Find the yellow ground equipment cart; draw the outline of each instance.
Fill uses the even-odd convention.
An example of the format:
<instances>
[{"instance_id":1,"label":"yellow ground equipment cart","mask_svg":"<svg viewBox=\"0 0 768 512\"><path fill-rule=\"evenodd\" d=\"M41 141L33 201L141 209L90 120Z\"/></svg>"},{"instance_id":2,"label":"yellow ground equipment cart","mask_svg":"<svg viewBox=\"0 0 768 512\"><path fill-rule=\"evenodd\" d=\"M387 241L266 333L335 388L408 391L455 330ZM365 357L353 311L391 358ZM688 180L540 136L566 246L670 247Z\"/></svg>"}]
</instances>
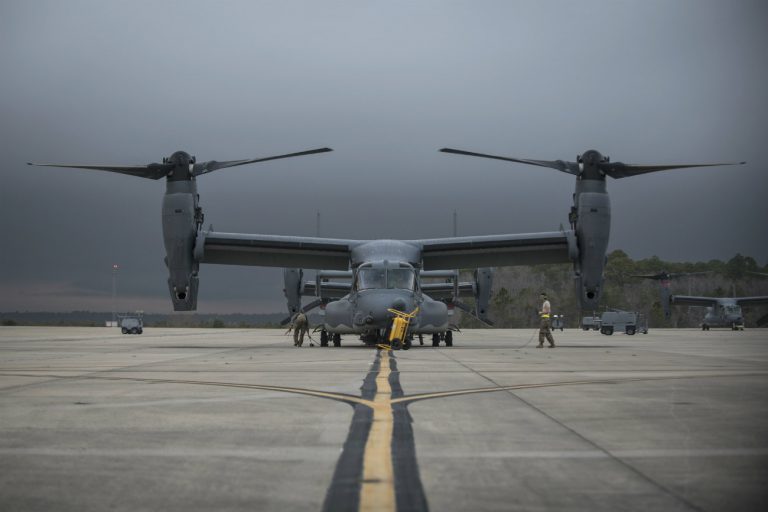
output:
<instances>
[{"instance_id":1,"label":"yellow ground equipment cart","mask_svg":"<svg viewBox=\"0 0 768 512\"><path fill-rule=\"evenodd\" d=\"M410 313L406 313L395 309L388 309L394 316L387 341L388 341L389 345L384 347L395 350L402 348L406 350L410 348L411 343L407 336L407 333L410 321L416 314L419 309L418 307Z\"/></svg>"}]
</instances>

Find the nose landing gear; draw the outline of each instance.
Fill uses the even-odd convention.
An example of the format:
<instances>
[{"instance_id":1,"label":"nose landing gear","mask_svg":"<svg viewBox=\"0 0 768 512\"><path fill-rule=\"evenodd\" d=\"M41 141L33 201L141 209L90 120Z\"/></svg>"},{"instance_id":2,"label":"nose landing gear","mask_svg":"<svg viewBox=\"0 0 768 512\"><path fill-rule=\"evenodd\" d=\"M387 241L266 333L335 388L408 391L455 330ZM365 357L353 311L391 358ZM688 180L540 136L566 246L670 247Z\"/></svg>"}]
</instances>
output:
<instances>
[{"instance_id":1,"label":"nose landing gear","mask_svg":"<svg viewBox=\"0 0 768 512\"><path fill-rule=\"evenodd\" d=\"M452 331L447 331L443 333L434 333L432 336L432 347L438 347L441 341L443 341L446 347L452 347L453 343L452 342Z\"/></svg>"}]
</instances>

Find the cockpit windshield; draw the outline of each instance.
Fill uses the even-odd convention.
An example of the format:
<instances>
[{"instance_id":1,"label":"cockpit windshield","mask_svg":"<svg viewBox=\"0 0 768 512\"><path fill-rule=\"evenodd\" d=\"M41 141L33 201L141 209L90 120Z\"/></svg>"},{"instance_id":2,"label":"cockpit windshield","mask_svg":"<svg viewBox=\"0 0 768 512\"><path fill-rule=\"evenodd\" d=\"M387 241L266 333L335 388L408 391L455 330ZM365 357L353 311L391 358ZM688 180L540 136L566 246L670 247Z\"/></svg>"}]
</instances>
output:
<instances>
[{"instance_id":1,"label":"cockpit windshield","mask_svg":"<svg viewBox=\"0 0 768 512\"><path fill-rule=\"evenodd\" d=\"M371 289L379 289L385 287L386 279L386 269L364 268L366 269L359 269L357 285L358 290Z\"/></svg>"},{"instance_id":2,"label":"cockpit windshield","mask_svg":"<svg viewBox=\"0 0 768 512\"><path fill-rule=\"evenodd\" d=\"M736 305L727 305L725 306L724 307L724 311L728 314L736 315L741 314L741 310L740 306Z\"/></svg>"},{"instance_id":3,"label":"cockpit windshield","mask_svg":"<svg viewBox=\"0 0 768 512\"><path fill-rule=\"evenodd\" d=\"M415 274L412 269L404 268L393 269L373 268L363 268L358 271L357 286L357 290L374 289L384 289L382 288L415 290Z\"/></svg>"},{"instance_id":4,"label":"cockpit windshield","mask_svg":"<svg viewBox=\"0 0 768 512\"><path fill-rule=\"evenodd\" d=\"M401 289L412 290L414 289L415 279L414 271L411 269L400 268L402 269L389 269L387 272L387 287L391 289Z\"/></svg>"}]
</instances>

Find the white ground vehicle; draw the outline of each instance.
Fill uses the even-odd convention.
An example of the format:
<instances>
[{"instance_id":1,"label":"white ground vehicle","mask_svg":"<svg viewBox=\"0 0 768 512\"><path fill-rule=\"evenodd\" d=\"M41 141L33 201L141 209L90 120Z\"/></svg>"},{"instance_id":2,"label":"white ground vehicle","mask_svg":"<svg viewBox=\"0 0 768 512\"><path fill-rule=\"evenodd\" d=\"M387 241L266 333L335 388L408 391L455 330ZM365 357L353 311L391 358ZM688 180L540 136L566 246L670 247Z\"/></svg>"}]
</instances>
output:
<instances>
[{"instance_id":1,"label":"white ground vehicle","mask_svg":"<svg viewBox=\"0 0 768 512\"><path fill-rule=\"evenodd\" d=\"M121 329L122 334L143 334L143 319L141 313L135 314L118 315L118 325Z\"/></svg>"},{"instance_id":2,"label":"white ground vehicle","mask_svg":"<svg viewBox=\"0 0 768 512\"><path fill-rule=\"evenodd\" d=\"M601 315L600 332L605 335L611 335L615 332L623 332L629 335L634 335L637 331L647 334L648 332L647 320L644 314L635 312L617 310L615 311L606 311Z\"/></svg>"}]
</instances>

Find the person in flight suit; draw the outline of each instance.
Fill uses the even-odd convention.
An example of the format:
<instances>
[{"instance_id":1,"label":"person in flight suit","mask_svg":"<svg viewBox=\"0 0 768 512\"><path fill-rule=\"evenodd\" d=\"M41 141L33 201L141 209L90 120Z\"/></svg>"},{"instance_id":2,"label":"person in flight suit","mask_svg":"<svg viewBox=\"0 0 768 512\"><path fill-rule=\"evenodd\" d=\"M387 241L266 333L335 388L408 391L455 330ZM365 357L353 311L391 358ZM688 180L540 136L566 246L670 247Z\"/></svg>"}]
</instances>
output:
<instances>
[{"instance_id":1,"label":"person in flight suit","mask_svg":"<svg viewBox=\"0 0 768 512\"><path fill-rule=\"evenodd\" d=\"M549 343L549 348L554 348L555 346L554 340L551 331L551 324L550 320L551 312L551 305L547 298L546 293L542 292L540 297L542 301L542 305L539 312L540 318L539 341L537 348L543 348L544 339L546 338Z\"/></svg>"},{"instance_id":2,"label":"person in flight suit","mask_svg":"<svg viewBox=\"0 0 768 512\"><path fill-rule=\"evenodd\" d=\"M304 339L304 335L309 333L309 326L307 316L303 312L299 311L293 318L291 326L289 330L293 329L294 346L301 347Z\"/></svg>"}]
</instances>

